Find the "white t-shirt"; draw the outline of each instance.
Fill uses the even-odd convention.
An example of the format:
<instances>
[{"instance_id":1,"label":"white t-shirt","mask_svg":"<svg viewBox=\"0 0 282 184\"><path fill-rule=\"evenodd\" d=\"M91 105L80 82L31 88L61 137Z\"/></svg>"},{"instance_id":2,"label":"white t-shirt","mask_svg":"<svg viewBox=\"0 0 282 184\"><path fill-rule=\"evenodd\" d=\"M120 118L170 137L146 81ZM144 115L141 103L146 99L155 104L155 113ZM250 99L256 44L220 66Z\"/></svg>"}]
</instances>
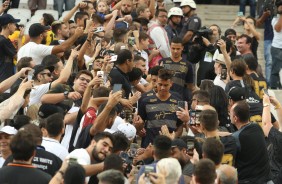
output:
<instances>
[{"instance_id":1,"label":"white t-shirt","mask_svg":"<svg viewBox=\"0 0 282 184\"><path fill-rule=\"evenodd\" d=\"M42 61L44 57L51 54L54 46L49 46L41 44L38 44L34 42L28 42L28 43L21 47L19 51L18 52L17 57L18 61L23 57L32 57L36 64L36 65L41 64Z\"/></svg>"},{"instance_id":2,"label":"white t-shirt","mask_svg":"<svg viewBox=\"0 0 282 184\"><path fill-rule=\"evenodd\" d=\"M1 169L3 165L5 161L5 160L1 155L0 158L0 167Z\"/></svg>"},{"instance_id":3,"label":"white t-shirt","mask_svg":"<svg viewBox=\"0 0 282 184\"><path fill-rule=\"evenodd\" d=\"M45 150L50 152L54 154L59 157L63 162L64 160L68 154L69 154L67 149L59 143L60 142L56 140L51 138L45 137L44 138L43 136L42 145L45 149Z\"/></svg>"},{"instance_id":4,"label":"white t-shirt","mask_svg":"<svg viewBox=\"0 0 282 184\"><path fill-rule=\"evenodd\" d=\"M149 57L147 52L143 50L139 51L141 52L141 57L145 59L146 65L146 69L148 72L149 68Z\"/></svg>"},{"instance_id":5,"label":"white t-shirt","mask_svg":"<svg viewBox=\"0 0 282 184\"><path fill-rule=\"evenodd\" d=\"M30 99L29 106L33 105L34 104L40 103L41 101L41 97L48 92L51 86L49 85L52 83L48 83L39 85L33 87L30 93Z\"/></svg>"},{"instance_id":6,"label":"white t-shirt","mask_svg":"<svg viewBox=\"0 0 282 184\"><path fill-rule=\"evenodd\" d=\"M71 158L76 158L78 163L81 165L90 165L91 163L91 159L89 153L85 150L87 149L80 148L82 149L77 149L73 150L70 154L68 154L66 158L68 159Z\"/></svg>"},{"instance_id":7,"label":"white t-shirt","mask_svg":"<svg viewBox=\"0 0 282 184\"><path fill-rule=\"evenodd\" d=\"M223 90L225 90L226 84L225 82L220 79L220 75L217 75L214 80L214 85L215 85L219 86L223 88Z\"/></svg>"},{"instance_id":8,"label":"white t-shirt","mask_svg":"<svg viewBox=\"0 0 282 184\"><path fill-rule=\"evenodd\" d=\"M282 31L278 32L276 32L276 30L274 28L275 24L278 22L279 18L280 15L276 15L278 16L273 18L271 23L273 28L274 38L273 36L272 46L276 48L280 48L281 50L282 46Z\"/></svg>"}]
</instances>

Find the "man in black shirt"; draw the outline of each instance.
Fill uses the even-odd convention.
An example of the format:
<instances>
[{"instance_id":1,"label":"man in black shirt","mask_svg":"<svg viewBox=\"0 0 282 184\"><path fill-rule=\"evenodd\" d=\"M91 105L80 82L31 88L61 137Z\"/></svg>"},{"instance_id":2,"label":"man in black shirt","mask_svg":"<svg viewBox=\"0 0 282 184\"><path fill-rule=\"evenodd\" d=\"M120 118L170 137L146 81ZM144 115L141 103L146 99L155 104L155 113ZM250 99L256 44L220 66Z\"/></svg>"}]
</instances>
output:
<instances>
[{"instance_id":1,"label":"man in black shirt","mask_svg":"<svg viewBox=\"0 0 282 184\"><path fill-rule=\"evenodd\" d=\"M246 101L241 101L236 103L231 107L230 114L230 118L232 123L237 127L238 131L234 132L233 135L236 141L237 147L237 155L235 161L235 166L238 171L238 175L239 183L256 183L260 184L261 183L265 183L269 181L270 169L269 160L267 152L264 134L262 130L259 125L249 122L249 117L250 113L249 106Z\"/></svg>"},{"instance_id":2,"label":"man in black shirt","mask_svg":"<svg viewBox=\"0 0 282 184\"><path fill-rule=\"evenodd\" d=\"M129 81L127 73L133 70L133 66L134 68L133 55L129 50L124 49L120 51L115 62L115 65L111 71L109 75L110 79L111 86L113 86L115 84L122 84L122 88L125 92L125 96L128 100L129 96L130 93L131 95L131 85Z\"/></svg>"},{"instance_id":3,"label":"man in black shirt","mask_svg":"<svg viewBox=\"0 0 282 184\"><path fill-rule=\"evenodd\" d=\"M16 29L16 23L20 22L20 19L14 19L11 15L7 14L3 14L5 15L0 16L0 23L2 30L0 34L0 82L1 82L13 75L15 72L13 60L17 53L17 51L8 37L9 35L13 34Z\"/></svg>"}]
</instances>

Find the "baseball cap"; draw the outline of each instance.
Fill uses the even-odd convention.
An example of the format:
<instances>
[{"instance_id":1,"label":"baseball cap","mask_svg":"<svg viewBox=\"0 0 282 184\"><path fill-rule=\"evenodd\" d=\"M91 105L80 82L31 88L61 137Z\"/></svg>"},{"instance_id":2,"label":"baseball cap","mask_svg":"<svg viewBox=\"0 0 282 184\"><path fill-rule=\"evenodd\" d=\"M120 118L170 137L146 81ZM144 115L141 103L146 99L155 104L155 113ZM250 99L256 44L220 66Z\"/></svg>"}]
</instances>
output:
<instances>
[{"instance_id":1,"label":"baseball cap","mask_svg":"<svg viewBox=\"0 0 282 184\"><path fill-rule=\"evenodd\" d=\"M38 65L34 66L33 70L34 68L34 76L38 76L36 75L38 74L46 69L47 69L52 73L54 71L55 67L53 66L46 66L39 64L41 65Z\"/></svg>"},{"instance_id":2,"label":"baseball cap","mask_svg":"<svg viewBox=\"0 0 282 184\"><path fill-rule=\"evenodd\" d=\"M181 139L175 139L171 141L173 142L172 143L171 147L173 148L178 147L179 149L183 149L183 148L187 149L187 144Z\"/></svg>"},{"instance_id":3,"label":"baseball cap","mask_svg":"<svg viewBox=\"0 0 282 184\"><path fill-rule=\"evenodd\" d=\"M36 37L48 30L50 30L50 26L44 26L39 23L35 23L31 25L29 29L29 36L32 37Z\"/></svg>"},{"instance_id":4,"label":"baseball cap","mask_svg":"<svg viewBox=\"0 0 282 184\"><path fill-rule=\"evenodd\" d=\"M224 54L218 54L216 58L215 59L216 64L217 63L224 64L225 66L225 59L223 55Z\"/></svg>"},{"instance_id":5,"label":"baseball cap","mask_svg":"<svg viewBox=\"0 0 282 184\"><path fill-rule=\"evenodd\" d=\"M4 126L0 131L0 133L5 133L10 135L14 135L17 134L18 131L13 127L11 126Z\"/></svg>"},{"instance_id":6,"label":"baseball cap","mask_svg":"<svg viewBox=\"0 0 282 184\"><path fill-rule=\"evenodd\" d=\"M125 134L128 139L130 140L134 139L134 138L136 135L136 128L131 124L127 123L123 123L119 125L118 125L117 129L119 129L117 130Z\"/></svg>"},{"instance_id":7,"label":"baseball cap","mask_svg":"<svg viewBox=\"0 0 282 184\"><path fill-rule=\"evenodd\" d=\"M121 22L119 22L115 24L115 29L123 28L128 29L129 28L129 24L127 22L123 21Z\"/></svg>"},{"instance_id":8,"label":"baseball cap","mask_svg":"<svg viewBox=\"0 0 282 184\"><path fill-rule=\"evenodd\" d=\"M52 114L59 113L65 114L65 112L63 108L57 105L51 104L42 104L39 109L38 111L38 115L39 117L44 119L52 115Z\"/></svg>"},{"instance_id":9,"label":"baseball cap","mask_svg":"<svg viewBox=\"0 0 282 184\"><path fill-rule=\"evenodd\" d=\"M239 101L244 100L246 97L246 92L244 88L240 87L237 87L236 86L232 87L229 91L228 96L229 99L231 99L236 102Z\"/></svg>"},{"instance_id":10,"label":"baseball cap","mask_svg":"<svg viewBox=\"0 0 282 184\"><path fill-rule=\"evenodd\" d=\"M4 15L0 16L0 25L3 26L4 26L10 23L16 23L20 22L20 19L15 19L12 15L8 14L2 14Z\"/></svg>"}]
</instances>

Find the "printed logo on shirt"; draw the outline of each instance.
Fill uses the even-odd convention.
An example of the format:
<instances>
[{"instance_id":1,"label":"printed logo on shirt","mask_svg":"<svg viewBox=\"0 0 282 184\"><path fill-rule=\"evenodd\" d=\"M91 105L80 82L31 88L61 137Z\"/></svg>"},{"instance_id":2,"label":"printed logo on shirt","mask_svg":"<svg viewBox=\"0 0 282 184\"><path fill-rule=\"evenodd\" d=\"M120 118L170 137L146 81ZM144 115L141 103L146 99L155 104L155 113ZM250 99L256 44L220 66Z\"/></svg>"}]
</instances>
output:
<instances>
[{"instance_id":1,"label":"printed logo on shirt","mask_svg":"<svg viewBox=\"0 0 282 184\"><path fill-rule=\"evenodd\" d=\"M158 100L156 99L150 99L149 103L150 102L156 102Z\"/></svg>"}]
</instances>

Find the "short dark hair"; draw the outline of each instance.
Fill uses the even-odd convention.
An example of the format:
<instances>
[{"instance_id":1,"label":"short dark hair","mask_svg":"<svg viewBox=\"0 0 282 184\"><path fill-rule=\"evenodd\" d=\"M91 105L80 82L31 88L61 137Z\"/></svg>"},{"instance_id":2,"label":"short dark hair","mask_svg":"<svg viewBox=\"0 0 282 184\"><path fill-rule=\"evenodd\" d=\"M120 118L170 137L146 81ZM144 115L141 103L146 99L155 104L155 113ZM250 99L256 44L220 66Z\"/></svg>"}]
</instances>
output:
<instances>
[{"instance_id":1,"label":"short dark hair","mask_svg":"<svg viewBox=\"0 0 282 184\"><path fill-rule=\"evenodd\" d=\"M10 126L12 126L18 130L22 127L26 125L31 123L31 118L29 116L23 115L16 115L13 119L13 124Z\"/></svg>"},{"instance_id":2,"label":"short dark hair","mask_svg":"<svg viewBox=\"0 0 282 184\"><path fill-rule=\"evenodd\" d=\"M33 60L32 57L23 57L17 62L16 69L17 67L17 71L19 71L23 68L28 67L30 67L30 62Z\"/></svg>"},{"instance_id":3,"label":"short dark hair","mask_svg":"<svg viewBox=\"0 0 282 184\"><path fill-rule=\"evenodd\" d=\"M205 156L205 157L210 159L217 165L219 165L221 163L224 152L224 147L222 143L218 139L214 138L207 138L203 144L202 149Z\"/></svg>"},{"instance_id":4,"label":"short dark hair","mask_svg":"<svg viewBox=\"0 0 282 184\"><path fill-rule=\"evenodd\" d=\"M93 76L91 72L87 70L81 70L76 74L75 78L77 79L83 74L87 75L91 77L92 80L93 78Z\"/></svg>"},{"instance_id":5,"label":"short dark hair","mask_svg":"<svg viewBox=\"0 0 282 184\"><path fill-rule=\"evenodd\" d=\"M112 134L108 132L100 132L96 134L95 134L93 138L94 141L97 142L98 142L103 139L108 138L110 139L114 146L115 143L114 138Z\"/></svg>"},{"instance_id":6,"label":"short dark hair","mask_svg":"<svg viewBox=\"0 0 282 184\"><path fill-rule=\"evenodd\" d=\"M246 54L248 55L243 56L243 58L246 64L251 71L256 71L258 66L258 63L256 58L252 55Z\"/></svg>"},{"instance_id":7,"label":"short dark hair","mask_svg":"<svg viewBox=\"0 0 282 184\"><path fill-rule=\"evenodd\" d=\"M219 35L221 35L222 32L220 27L218 26L220 25L214 24L210 25L209 27L213 26L217 27Z\"/></svg>"},{"instance_id":8,"label":"short dark hair","mask_svg":"<svg viewBox=\"0 0 282 184\"><path fill-rule=\"evenodd\" d=\"M170 157L171 151L171 146L172 142L171 139L166 136L162 135L158 135L155 139L153 143L154 147L154 151L155 155L158 159L166 158Z\"/></svg>"},{"instance_id":9,"label":"short dark hair","mask_svg":"<svg viewBox=\"0 0 282 184\"><path fill-rule=\"evenodd\" d=\"M98 178L100 182L106 183L109 184L124 184L125 180L122 172L116 170L110 169L111 170L107 170L102 172L97 175Z\"/></svg>"},{"instance_id":10,"label":"short dark hair","mask_svg":"<svg viewBox=\"0 0 282 184\"><path fill-rule=\"evenodd\" d=\"M127 33L127 29L125 28L116 28L118 29L114 29L113 34L113 38L116 43L118 42L122 42L124 37Z\"/></svg>"},{"instance_id":11,"label":"short dark hair","mask_svg":"<svg viewBox=\"0 0 282 184\"><path fill-rule=\"evenodd\" d=\"M125 49L122 50L118 53L117 60L116 59L115 64L122 64L126 63L127 60L131 61L133 58L132 54L129 50Z\"/></svg>"},{"instance_id":12,"label":"short dark hair","mask_svg":"<svg viewBox=\"0 0 282 184\"><path fill-rule=\"evenodd\" d=\"M172 43L179 44L183 44L183 40L179 37L173 37L171 41L171 45Z\"/></svg>"},{"instance_id":13,"label":"short dark hair","mask_svg":"<svg viewBox=\"0 0 282 184\"><path fill-rule=\"evenodd\" d=\"M62 24L64 24L64 22L60 21L54 21L51 26L52 31L56 36L58 32L58 30L62 28Z\"/></svg>"},{"instance_id":14,"label":"short dark hair","mask_svg":"<svg viewBox=\"0 0 282 184\"><path fill-rule=\"evenodd\" d=\"M46 129L48 133L49 136L51 137L55 137L59 135L62 131L62 130L64 127L64 115L63 115L60 113L56 113L51 115L45 119L46 125Z\"/></svg>"},{"instance_id":15,"label":"short dark hair","mask_svg":"<svg viewBox=\"0 0 282 184\"><path fill-rule=\"evenodd\" d=\"M160 70L164 68L165 67L161 66L158 65L153 67L149 70L149 74L153 75L158 76L159 69Z\"/></svg>"},{"instance_id":16,"label":"short dark hair","mask_svg":"<svg viewBox=\"0 0 282 184\"><path fill-rule=\"evenodd\" d=\"M208 109L209 110L204 110L200 113L199 120L202 126L208 131L213 131L217 129L218 125L218 115L216 111Z\"/></svg>"},{"instance_id":17,"label":"short dark hair","mask_svg":"<svg viewBox=\"0 0 282 184\"><path fill-rule=\"evenodd\" d=\"M245 101L239 101L237 102L236 102L234 107L233 110L234 111L234 115L238 117L241 122L245 122L244 123L249 121L250 113L250 109L248 103Z\"/></svg>"},{"instance_id":18,"label":"short dark hair","mask_svg":"<svg viewBox=\"0 0 282 184\"><path fill-rule=\"evenodd\" d=\"M116 115L117 111L117 107L115 107L117 106L113 107L109 113L108 117L114 117ZM107 103L108 102L105 102L101 104L98 109L98 115L100 115L100 114L104 109Z\"/></svg>"},{"instance_id":19,"label":"short dark hair","mask_svg":"<svg viewBox=\"0 0 282 184\"><path fill-rule=\"evenodd\" d=\"M119 155L115 154L110 154L112 155L107 156L104 161L104 170L107 170L112 169L117 170L123 172L123 160Z\"/></svg>"},{"instance_id":20,"label":"short dark hair","mask_svg":"<svg viewBox=\"0 0 282 184\"><path fill-rule=\"evenodd\" d=\"M251 16L247 16L246 19L252 19L254 23L254 27L256 27L256 19L255 18Z\"/></svg>"},{"instance_id":21,"label":"short dark hair","mask_svg":"<svg viewBox=\"0 0 282 184\"><path fill-rule=\"evenodd\" d=\"M150 38L148 34L144 32L140 32L139 35L139 43L141 40L145 40Z\"/></svg>"},{"instance_id":22,"label":"short dark hair","mask_svg":"<svg viewBox=\"0 0 282 184\"><path fill-rule=\"evenodd\" d=\"M77 24L77 19L82 19L86 14L89 18L89 16L87 12L79 11L81 12L77 12L74 17L75 24L76 22Z\"/></svg>"},{"instance_id":23,"label":"short dark hair","mask_svg":"<svg viewBox=\"0 0 282 184\"><path fill-rule=\"evenodd\" d=\"M163 9L157 9L155 15L157 18L159 16L160 12L163 12L168 13L167 10Z\"/></svg>"},{"instance_id":24,"label":"short dark hair","mask_svg":"<svg viewBox=\"0 0 282 184\"><path fill-rule=\"evenodd\" d=\"M217 176L216 173L216 168L214 163L209 159L201 159L196 165L194 170L194 174L196 178L196 182L200 183L201 184L214 184L214 182Z\"/></svg>"},{"instance_id":25,"label":"short dark hair","mask_svg":"<svg viewBox=\"0 0 282 184\"><path fill-rule=\"evenodd\" d=\"M142 57L138 55L134 55L134 62L137 62L141 60L145 62L146 60Z\"/></svg>"},{"instance_id":26,"label":"short dark hair","mask_svg":"<svg viewBox=\"0 0 282 184\"><path fill-rule=\"evenodd\" d=\"M172 79L174 75L174 71L172 70L164 69L160 69L158 72L158 78L162 79L163 80L167 80Z\"/></svg>"},{"instance_id":27,"label":"short dark hair","mask_svg":"<svg viewBox=\"0 0 282 184\"><path fill-rule=\"evenodd\" d=\"M75 163L70 165L69 165L66 170L64 176L64 184L84 184L85 182L86 173L85 170L80 164Z\"/></svg>"},{"instance_id":28,"label":"short dark hair","mask_svg":"<svg viewBox=\"0 0 282 184\"><path fill-rule=\"evenodd\" d=\"M128 72L127 74L130 82L132 82L137 80L141 78L143 74L143 73L140 68L136 68L134 67L131 72Z\"/></svg>"},{"instance_id":29,"label":"short dark hair","mask_svg":"<svg viewBox=\"0 0 282 184\"><path fill-rule=\"evenodd\" d=\"M204 90L198 90L194 92L193 91L192 97L196 97L197 98L199 102L203 102L210 103L210 96L209 92L208 92Z\"/></svg>"},{"instance_id":30,"label":"short dark hair","mask_svg":"<svg viewBox=\"0 0 282 184\"><path fill-rule=\"evenodd\" d=\"M53 66L56 67L58 66L56 64L62 60L57 56L52 54L45 56L42 61L41 64L47 67Z\"/></svg>"},{"instance_id":31,"label":"short dark hair","mask_svg":"<svg viewBox=\"0 0 282 184\"><path fill-rule=\"evenodd\" d=\"M45 13L41 16L43 16L44 24L44 26L51 26L51 24L56 20L54 18L51 14Z\"/></svg>"},{"instance_id":32,"label":"short dark hair","mask_svg":"<svg viewBox=\"0 0 282 184\"><path fill-rule=\"evenodd\" d=\"M110 92L110 89L106 87L102 86L101 86L97 88L94 88L93 93L92 91L93 98L102 97L108 97Z\"/></svg>"},{"instance_id":33,"label":"short dark hair","mask_svg":"<svg viewBox=\"0 0 282 184\"><path fill-rule=\"evenodd\" d=\"M36 147L36 143L34 137L29 132L22 130L21 130L15 135L14 135L10 143L10 147L12 154L13 158L16 160L21 160L28 161L33 155Z\"/></svg>"},{"instance_id":34,"label":"short dark hair","mask_svg":"<svg viewBox=\"0 0 282 184\"><path fill-rule=\"evenodd\" d=\"M96 21L97 22L102 25L104 24L104 20L98 15L96 14L92 14L92 17L91 17L94 22Z\"/></svg>"},{"instance_id":35,"label":"short dark hair","mask_svg":"<svg viewBox=\"0 0 282 184\"><path fill-rule=\"evenodd\" d=\"M117 153L119 151L126 151L128 149L129 145L129 141L125 135L125 134L119 131L118 131L113 134L115 142L115 143L112 150L113 153Z\"/></svg>"},{"instance_id":36,"label":"short dark hair","mask_svg":"<svg viewBox=\"0 0 282 184\"><path fill-rule=\"evenodd\" d=\"M27 124L22 127L23 129L24 130L30 133L34 138L37 144L37 145L41 145L42 139L42 132L38 126L34 124L29 123L31 124Z\"/></svg>"},{"instance_id":37,"label":"short dark hair","mask_svg":"<svg viewBox=\"0 0 282 184\"><path fill-rule=\"evenodd\" d=\"M252 38L246 34L244 34L240 35L237 39L238 40L242 38L246 38L246 42L247 44L251 44L252 42Z\"/></svg>"},{"instance_id":38,"label":"short dark hair","mask_svg":"<svg viewBox=\"0 0 282 184\"><path fill-rule=\"evenodd\" d=\"M233 60L230 67L230 71L234 72L236 76L243 77L245 75L247 67L245 62L241 59L236 59L234 60Z\"/></svg>"}]
</instances>

